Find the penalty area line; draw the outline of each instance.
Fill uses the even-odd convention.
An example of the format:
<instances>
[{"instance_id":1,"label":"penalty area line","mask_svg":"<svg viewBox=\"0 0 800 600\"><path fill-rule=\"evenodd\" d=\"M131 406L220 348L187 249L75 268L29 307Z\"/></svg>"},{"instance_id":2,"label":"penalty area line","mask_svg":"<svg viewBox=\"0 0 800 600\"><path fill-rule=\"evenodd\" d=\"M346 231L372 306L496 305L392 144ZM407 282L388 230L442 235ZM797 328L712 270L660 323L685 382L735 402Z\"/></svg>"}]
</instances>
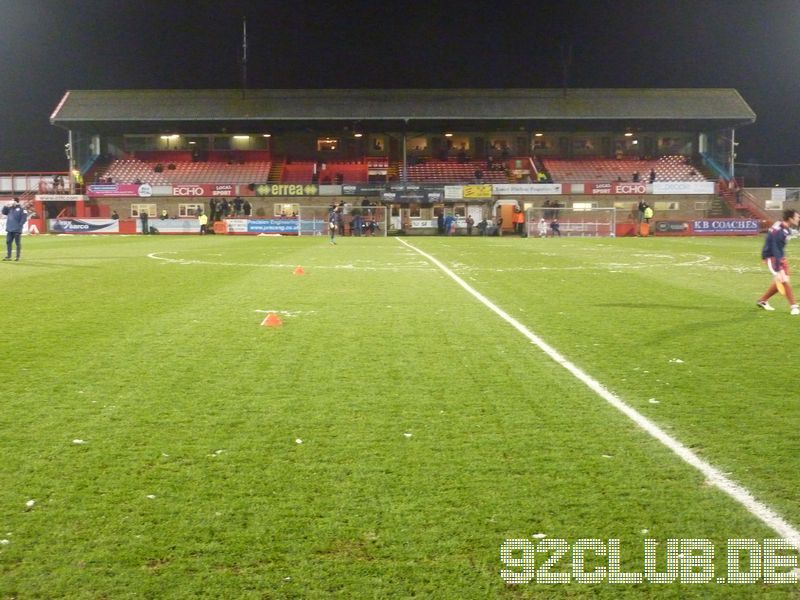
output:
<instances>
[{"instance_id":1,"label":"penalty area line","mask_svg":"<svg viewBox=\"0 0 800 600\"><path fill-rule=\"evenodd\" d=\"M756 499L754 495L744 487L727 477L718 469L700 457L648 418L636 410L570 361L555 349L521 323L467 283L438 259L400 238L394 239L426 258L477 300L505 321L609 404L625 415L639 427L665 446L685 462L701 472L707 480L745 508L750 513L790 543L800 551L800 531L765 504Z\"/></svg>"}]
</instances>

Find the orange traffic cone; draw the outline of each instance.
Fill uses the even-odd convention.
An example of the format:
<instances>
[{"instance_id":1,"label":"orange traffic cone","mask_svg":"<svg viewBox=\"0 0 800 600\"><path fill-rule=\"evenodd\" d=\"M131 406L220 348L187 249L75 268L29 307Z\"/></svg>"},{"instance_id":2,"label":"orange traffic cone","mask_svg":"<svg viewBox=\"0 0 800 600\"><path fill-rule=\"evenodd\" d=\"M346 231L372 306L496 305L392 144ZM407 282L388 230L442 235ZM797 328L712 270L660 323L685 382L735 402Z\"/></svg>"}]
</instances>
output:
<instances>
[{"instance_id":1,"label":"orange traffic cone","mask_svg":"<svg viewBox=\"0 0 800 600\"><path fill-rule=\"evenodd\" d=\"M303 275L306 273L305 272L302 266L297 266L294 271L294 275Z\"/></svg>"},{"instance_id":2,"label":"orange traffic cone","mask_svg":"<svg viewBox=\"0 0 800 600\"><path fill-rule=\"evenodd\" d=\"M269 313L262 322L261 325L267 327L278 327L282 325L282 321L277 314L273 313Z\"/></svg>"}]
</instances>

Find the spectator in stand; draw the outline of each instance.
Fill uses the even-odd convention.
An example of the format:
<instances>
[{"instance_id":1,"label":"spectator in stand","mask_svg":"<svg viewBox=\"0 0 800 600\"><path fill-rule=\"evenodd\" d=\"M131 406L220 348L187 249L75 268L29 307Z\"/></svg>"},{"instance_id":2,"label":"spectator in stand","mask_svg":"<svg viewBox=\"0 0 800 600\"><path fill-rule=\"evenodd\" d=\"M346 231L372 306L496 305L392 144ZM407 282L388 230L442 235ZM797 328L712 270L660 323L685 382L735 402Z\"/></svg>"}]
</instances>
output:
<instances>
[{"instance_id":1,"label":"spectator in stand","mask_svg":"<svg viewBox=\"0 0 800 600\"><path fill-rule=\"evenodd\" d=\"M445 231L445 223L443 209L439 208L439 213L437 217L437 232L439 235L443 235Z\"/></svg>"},{"instance_id":2,"label":"spectator in stand","mask_svg":"<svg viewBox=\"0 0 800 600\"><path fill-rule=\"evenodd\" d=\"M241 215L242 209L242 198L238 196L236 196L233 201L233 214L237 217Z\"/></svg>"},{"instance_id":3,"label":"spectator in stand","mask_svg":"<svg viewBox=\"0 0 800 600\"><path fill-rule=\"evenodd\" d=\"M632 175L632 181L635 182L640 182L640 175L638 171L635 171Z\"/></svg>"},{"instance_id":4,"label":"spectator in stand","mask_svg":"<svg viewBox=\"0 0 800 600\"><path fill-rule=\"evenodd\" d=\"M495 222L496 226L495 233L495 235L500 236L502 236L502 227L504 220L502 216L498 215Z\"/></svg>"},{"instance_id":5,"label":"spectator in stand","mask_svg":"<svg viewBox=\"0 0 800 600\"><path fill-rule=\"evenodd\" d=\"M486 219L485 218L480 222L478 223L477 227L479 234L479 236L485 236L488 227L488 223Z\"/></svg>"},{"instance_id":6,"label":"spectator in stand","mask_svg":"<svg viewBox=\"0 0 800 600\"><path fill-rule=\"evenodd\" d=\"M466 219L467 235L471 237L474 224L474 220L472 216L468 215Z\"/></svg>"},{"instance_id":7,"label":"spectator in stand","mask_svg":"<svg viewBox=\"0 0 800 600\"><path fill-rule=\"evenodd\" d=\"M480 169L476 169L474 173L474 175L476 183L480 183L481 182L483 177L483 173Z\"/></svg>"},{"instance_id":8,"label":"spectator in stand","mask_svg":"<svg viewBox=\"0 0 800 600\"><path fill-rule=\"evenodd\" d=\"M168 213L167 209L162 209L160 216L161 221L162 220L164 220L168 219Z\"/></svg>"},{"instance_id":9,"label":"spectator in stand","mask_svg":"<svg viewBox=\"0 0 800 600\"><path fill-rule=\"evenodd\" d=\"M217 201L212 197L209 201L209 218L212 223L216 220L217 216Z\"/></svg>"},{"instance_id":10,"label":"spectator in stand","mask_svg":"<svg viewBox=\"0 0 800 600\"><path fill-rule=\"evenodd\" d=\"M114 220L119 220L120 217L117 211L115 210L114 210L111 215L111 218Z\"/></svg>"},{"instance_id":11,"label":"spectator in stand","mask_svg":"<svg viewBox=\"0 0 800 600\"><path fill-rule=\"evenodd\" d=\"M224 219L228 217L230 212L230 205L225 197L218 206L219 214L220 218Z\"/></svg>"},{"instance_id":12,"label":"spectator in stand","mask_svg":"<svg viewBox=\"0 0 800 600\"><path fill-rule=\"evenodd\" d=\"M141 232L144 236L149 233L149 216L147 211L141 211L139 215L140 220L141 224Z\"/></svg>"},{"instance_id":13,"label":"spectator in stand","mask_svg":"<svg viewBox=\"0 0 800 600\"><path fill-rule=\"evenodd\" d=\"M649 183L654 183L656 179L656 173L653 168L650 170L649 179Z\"/></svg>"},{"instance_id":14,"label":"spectator in stand","mask_svg":"<svg viewBox=\"0 0 800 600\"><path fill-rule=\"evenodd\" d=\"M247 218L251 217L252 207L248 200L244 200L242 207L243 208L244 216Z\"/></svg>"}]
</instances>

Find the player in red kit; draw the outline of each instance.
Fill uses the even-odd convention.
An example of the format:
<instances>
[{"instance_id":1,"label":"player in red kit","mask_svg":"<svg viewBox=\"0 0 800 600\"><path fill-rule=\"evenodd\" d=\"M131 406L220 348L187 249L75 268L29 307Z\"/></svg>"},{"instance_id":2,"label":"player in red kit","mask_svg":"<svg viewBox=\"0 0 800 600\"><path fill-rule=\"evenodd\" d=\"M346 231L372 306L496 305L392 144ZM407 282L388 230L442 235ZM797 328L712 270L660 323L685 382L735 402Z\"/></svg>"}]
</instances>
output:
<instances>
[{"instance_id":1,"label":"player in red kit","mask_svg":"<svg viewBox=\"0 0 800 600\"><path fill-rule=\"evenodd\" d=\"M757 306L768 311L776 310L767 302L773 295L779 292L785 294L791 306L790 315L800 315L800 308L797 303L789 281L789 266L785 254L785 246L792 233L792 228L796 228L800 222L800 212L793 209L785 209L782 215L782 221L777 222L771 226L766 235L764 246L762 250L762 257L771 273L773 278L772 283L766 292L757 300Z\"/></svg>"}]
</instances>

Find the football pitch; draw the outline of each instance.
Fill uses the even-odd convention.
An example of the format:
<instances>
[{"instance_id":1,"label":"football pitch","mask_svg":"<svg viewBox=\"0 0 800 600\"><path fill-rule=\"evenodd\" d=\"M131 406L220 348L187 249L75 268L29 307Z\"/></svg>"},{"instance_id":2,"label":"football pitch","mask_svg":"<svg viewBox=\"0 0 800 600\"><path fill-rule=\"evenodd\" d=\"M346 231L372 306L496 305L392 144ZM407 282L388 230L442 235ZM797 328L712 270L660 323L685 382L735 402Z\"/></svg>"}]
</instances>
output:
<instances>
[{"instance_id":1,"label":"football pitch","mask_svg":"<svg viewBox=\"0 0 800 600\"><path fill-rule=\"evenodd\" d=\"M800 413L795 370L800 362L800 317L791 317L785 298L773 297L774 312L759 311L754 303L770 280L758 257L762 238L340 238L334 247L324 238L197 236L46 236L24 238L22 262L0 264L4 304L0 409L0 598L779 598L800 598L796 552L770 542L800 527ZM731 583L732 540L745 540L737 569L747 583ZM269 312L283 320L279 328L260 325Z\"/></svg>"}]
</instances>

